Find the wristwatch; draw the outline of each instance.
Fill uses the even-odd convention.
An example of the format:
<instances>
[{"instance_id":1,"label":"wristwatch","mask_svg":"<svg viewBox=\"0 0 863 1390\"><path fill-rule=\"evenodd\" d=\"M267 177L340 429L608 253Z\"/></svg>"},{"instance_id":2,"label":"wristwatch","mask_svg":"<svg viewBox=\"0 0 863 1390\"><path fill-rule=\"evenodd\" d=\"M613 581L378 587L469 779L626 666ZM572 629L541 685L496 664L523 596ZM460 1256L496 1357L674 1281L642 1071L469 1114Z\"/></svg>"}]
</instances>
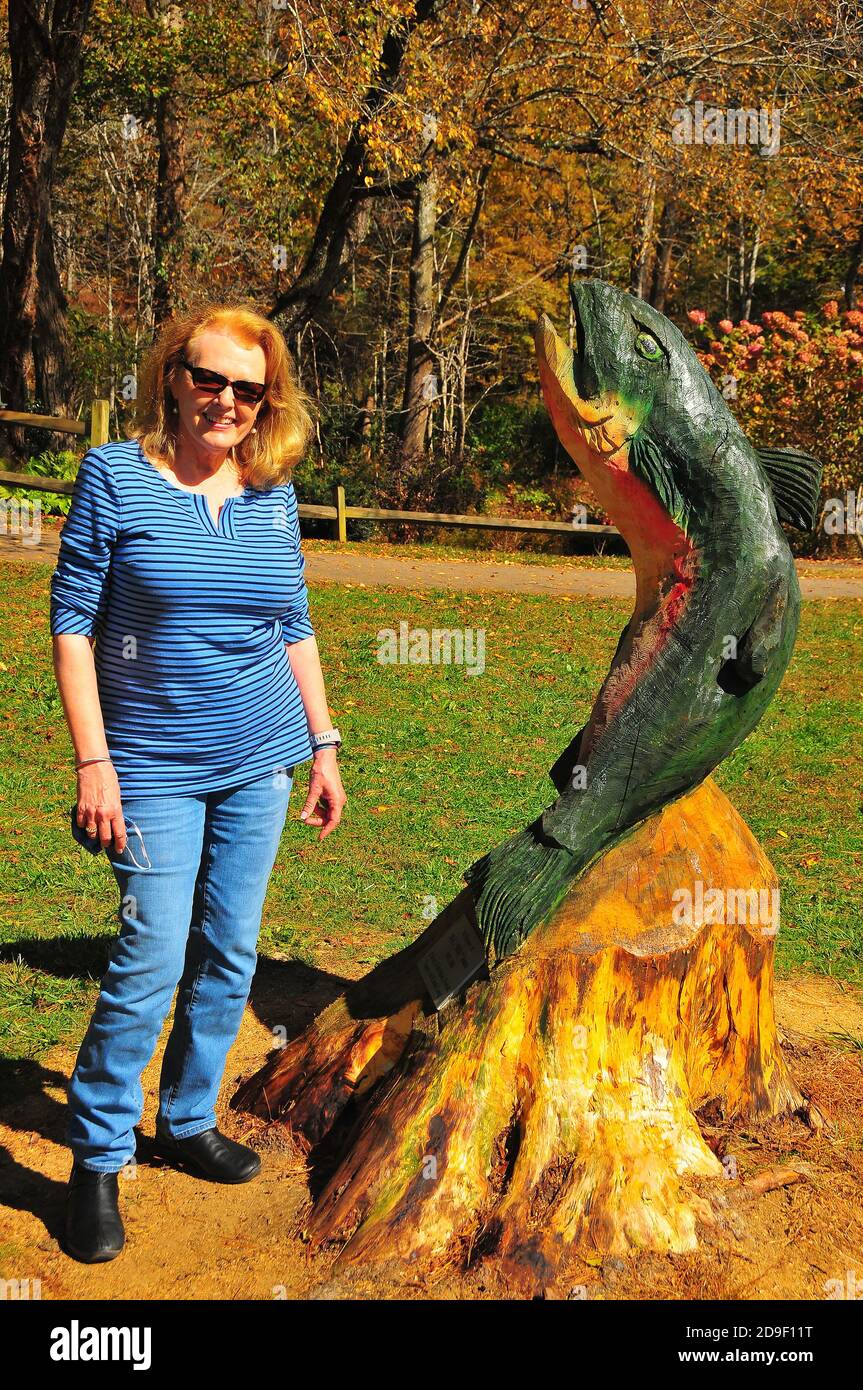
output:
<instances>
[{"instance_id":1,"label":"wristwatch","mask_svg":"<svg viewBox=\"0 0 863 1390\"><path fill-rule=\"evenodd\" d=\"M333 747L337 748L341 747L342 741L340 733L337 728L333 728L316 734L310 734L310 740L313 750L316 751L320 748L329 747Z\"/></svg>"}]
</instances>

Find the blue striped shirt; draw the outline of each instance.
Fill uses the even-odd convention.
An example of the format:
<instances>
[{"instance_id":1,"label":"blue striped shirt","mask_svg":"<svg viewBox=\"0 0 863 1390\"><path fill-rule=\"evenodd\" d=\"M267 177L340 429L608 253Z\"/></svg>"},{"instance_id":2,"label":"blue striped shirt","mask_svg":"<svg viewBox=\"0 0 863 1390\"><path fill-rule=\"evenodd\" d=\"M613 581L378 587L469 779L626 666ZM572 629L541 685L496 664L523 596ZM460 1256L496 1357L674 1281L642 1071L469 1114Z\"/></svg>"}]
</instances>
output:
<instances>
[{"instance_id":1,"label":"blue striped shirt","mask_svg":"<svg viewBox=\"0 0 863 1390\"><path fill-rule=\"evenodd\" d=\"M239 785L284 770L312 757L307 719L284 645L312 636L296 499L292 482L261 491L247 486L241 496L226 498L215 523L206 496L176 487L145 457L137 438L89 448L79 468L51 582L50 633L95 634L94 658L106 738L123 796L152 796L196 793Z\"/></svg>"}]
</instances>

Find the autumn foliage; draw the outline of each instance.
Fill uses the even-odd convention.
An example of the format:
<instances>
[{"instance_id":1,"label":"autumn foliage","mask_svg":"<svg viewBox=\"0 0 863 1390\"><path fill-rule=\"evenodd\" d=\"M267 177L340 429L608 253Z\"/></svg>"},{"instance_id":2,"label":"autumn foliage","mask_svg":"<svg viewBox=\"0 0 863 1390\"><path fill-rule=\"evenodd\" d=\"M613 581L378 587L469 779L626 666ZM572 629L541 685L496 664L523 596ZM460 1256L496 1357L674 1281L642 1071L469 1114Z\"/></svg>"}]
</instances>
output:
<instances>
[{"instance_id":1,"label":"autumn foliage","mask_svg":"<svg viewBox=\"0 0 863 1390\"><path fill-rule=\"evenodd\" d=\"M58 20L46 0L12 7L0 0L9 22L9 52L0 47L0 90L9 112L0 145L5 184L0 296L0 395L12 409L83 415L95 395L110 400L112 433L122 436L142 352L162 320L201 298L243 296L268 313L285 330L305 385L320 403L320 427L299 481L305 502L328 501L337 481L355 504L564 516L577 495L575 476L549 433L542 434L531 328L540 311L571 333L570 283L594 275L638 294L692 333L710 373L735 380L730 404L757 442L804 445L824 460L826 490L858 485L863 403L858 291L863 260L863 11L816 0L758 8L708 0L625 0L618 5L552 0L374 0L177 5L173 0L77 0L87 15L76 54L61 36L54 66L43 37ZM11 432L5 453L21 460L69 442ZM13 84L12 48L34 60Z\"/></svg>"}]
</instances>

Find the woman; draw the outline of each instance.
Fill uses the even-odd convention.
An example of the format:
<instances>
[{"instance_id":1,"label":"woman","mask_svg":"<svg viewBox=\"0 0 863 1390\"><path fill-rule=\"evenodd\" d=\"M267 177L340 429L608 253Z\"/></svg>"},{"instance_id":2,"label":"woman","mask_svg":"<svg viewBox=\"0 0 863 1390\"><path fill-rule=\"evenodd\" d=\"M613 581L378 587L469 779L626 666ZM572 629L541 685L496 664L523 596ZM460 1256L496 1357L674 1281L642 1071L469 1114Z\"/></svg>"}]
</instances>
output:
<instances>
[{"instance_id":1,"label":"woman","mask_svg":"<svg viewBox=\"0 0 863 1390\"><path fill-rule=\"evenodd\" d=\"M291 466L302 456L311 431L310 401L299 388L284 337L272 323L244 305L211 305L165 326L145 361L131 438L90 449L81 463L51 585L51 623L56 677L75 753L77 837L108 854L120 891L119 934L68 1090L68 1139L74 1158L67 1196L67 1252L83 1262L109 1261L124 1248L117 1174L132 1158L144 1101L141 1080L178 986L177 1003L161 1069L156 1149L210 1181L244 1182L260 1171L258 1155L218 1132L214 1108L229 1049L236 1038L252 981L262 906L282 833L295 767L313 759L303 819L324 838L338 826L346 799L337 764L338 730L332 728L315 637L310 623Z\"/></svg>"}]
</instances>

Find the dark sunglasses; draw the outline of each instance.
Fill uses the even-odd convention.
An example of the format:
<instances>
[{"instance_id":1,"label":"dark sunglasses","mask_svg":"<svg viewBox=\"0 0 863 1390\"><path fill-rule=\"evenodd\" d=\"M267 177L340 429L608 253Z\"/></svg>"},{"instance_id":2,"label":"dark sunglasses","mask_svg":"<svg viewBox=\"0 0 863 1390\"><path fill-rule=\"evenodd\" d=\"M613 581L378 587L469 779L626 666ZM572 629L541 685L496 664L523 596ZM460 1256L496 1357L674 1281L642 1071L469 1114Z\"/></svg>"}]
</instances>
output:
<instances>
[{"instance_id":1,"label":"dark sunglasses","mask_svg":"<svg viewBox=\"0 0 863 1390\"><path fill-rule=\"evenodd\" d=\"M264 398L267 388L265 384L240 380L232 381L223 375L213 371L195 366L184 359L179 359L179 364L188 370L195 387L214 396L220 394L229 384L237 400L250 404L257 404Z\"/></svg>"}]
</instances>

